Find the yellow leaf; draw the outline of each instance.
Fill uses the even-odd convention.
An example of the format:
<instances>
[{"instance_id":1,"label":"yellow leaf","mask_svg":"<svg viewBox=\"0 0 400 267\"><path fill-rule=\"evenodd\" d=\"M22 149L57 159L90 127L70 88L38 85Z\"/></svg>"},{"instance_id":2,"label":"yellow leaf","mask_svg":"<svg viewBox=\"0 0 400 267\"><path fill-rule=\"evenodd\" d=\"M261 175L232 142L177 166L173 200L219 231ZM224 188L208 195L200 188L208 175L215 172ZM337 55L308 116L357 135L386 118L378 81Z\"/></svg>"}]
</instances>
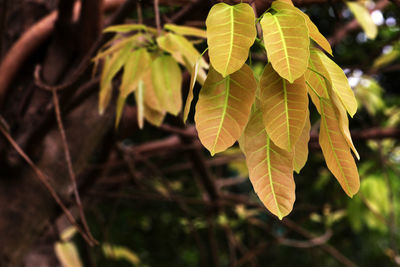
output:
<instances>
[{"instance_id":1,"label":"yellow leaf","mask_svg":"<svg viewBox=\"0 0 400 267\"><path fill-rule=\"evenodd\" d=\"M151 63L151 59L149 54L145 48L141 48L136 50L129 55L126 63L124 66L124 71L120 88L121 93L122 97L126 97L135 90L137 86L139 81L145 73L149 68Z\"/></svg>"},{"instance_id":2,"label":"yellow leaf","mask_svg":"<svg viewBox=\"0 0 400 267\"><path fill-rule=\"evenodd\" d=\"M186 101L184 109L183 118L184 123L186 122L190 109L193 98L193 91L195 83L196 78L197 78L199 67L199 63L200 61L198 60L192 69L191 73L191 77L188 95Z\"/></svg>"},{"instance_id":3,"label":"yellow leaf","mask_svg":"<svg viewBox=\"0 0 400 267\"><path fill-rule=\"evenodd\" d=\"M125 105L126 98L122 96L120 94L117 99L116 108L116 113L115 128L118 128L118 126L120 122L121 116L122 118L123 109Z\"/></svg>"},{"instance_id":4,"label":"yellow leaf","mask_svg":"<svg viewBox=\"0 0 400 267\"><path fill-rule=\"evenodd\" d=\"M253 10L248 4L242 3L232 6L222 3L218 3L212 7L206 20L207 32L207 40L209 48L209 53L210 61L214 68L224 77L239 70L243 65L248 57L249 50L254 42L256 36L255 17Z\"/></svg>"},{"instance_id":5,"label":"yellow leaf","mask_svg":"<svg viewBox=\"0 0 400 267\"><path fill-rule=\"evenodd\" d=\"M321 34L316 26L311 20L308 15L304 13L300 10L298 8L294 7L291 1L287 1L279 0L273 2L271 7L276 11L290 14L290 12L293 12L302 16L305 20L307 27L309 31L309 37L315 41L318 45L330 54L332 55L332 51L331 47L329 43L323 35Z\"/></svg>"},{"instance_id":6,"label":"yellow leaf","mask_svg":"<svg viewBox=\"0 0 400 267\"><path fill-rule=\"evenodd\" d=\"M140 263L140 259L136 253L125 247L121 246L111 245L107 243L105 243L102 247L104 254L107 258L118 260L122 259L126 260L135 266L136 266Z\"/></svg>"},{"instance_id":7,"label":"yellow leaf","mask_svg":"<svg viewBox=\"0 0 400 267\"><path fill-rule=\"evenodd\" d=\"M398 59L400 55L400 51L396 49L393 49L393 50L385 54L380 55L379 57L375 59L373 65L372 69L375 70L379 69L386 66L390 64L394 61Z\"/></svg>"},{"instance_id":8,"label":"yellow leaf","mask_svg":"<svg viewBox=\"0 0 400 267\"><path fill-rule=\"evenodd\" d=\"M171 33L167 34L157 38L157 42L160 48L169 53L173 56L175 60L186 67L188 71L191 71L196 62L200 59L200 66L198 78L198 83L203 84L206 77L206 73L205 73L204 69L208 69L208 65L206 61L201 57L199 52L195 48L190 41L188 41L185 37Z\"/></svg>"},{"instance_id":9,"label":"yellow leaf","mask_svg":"<svg viewBox=\"0 0 400 267\"><path fill-rule=\"evenodd\" d=\"M103 32L124 32L122 33L128 32L142 30L148 30L148 28L146 25L140 24L122 24L120 25L113 25L108 27L103 30Z\"/></svg>"},{"instance_id":10,"label":"yellow leaf","mask_svg":"<svg viewBox=\"0 0 400 267\"><path fill-rule=\"evenodd\" d=\"M260 79L260 98L262 105L264 123L268 134L274 143L281 148L290 151L293 149L302 132L306 121L308 106L308 101L306 85L303 77L300 78L291 83L279 76L274 70L270 64L267 64Z\"/></svg>"},{"instance_id":11,"label":"yellow leaf","mask_svg":"<svg viewBox=\"0 0 400 267\"><path fill-rule=\"evenodd\" d=\"M144 106L144 116L147 121L151 124L157 127L161 125L165 117L165 112L158 111L153 109L150 107L145 103Z\"/></svg>"},{"instance_id":12,"label":"yellow leaf","mask_svg":"<svg viewBox=\"0 0 400 267\"><path fill-rule=\"evenodd\" d=\"M295 199L295 185L293 177L293 161L292 163L293 154L282 149L275 145L268 135L262 121L263 116L261 110L257 108L251 114L250 119L240 140L241 147L246 157L246 161L249 172L249 177L256 193L268 210L280 219L289 214L292 210Z\"/></svg>"},{"instance_id":13,"label":"yellow leaf","mask_svg":"<svg viewBox=\"0 0 400 267\"><path fill-rule=\"evenodd\" d=\"M153 109L162 113L165 111L162 106L161 103L156 94L152 79L152 72L151 67L142 77L145 89L144 90L144 100L145 104Z\"/></svg>"},{"instance_id":14,"label":"yellow leaf","mask_svg":"<svg viewBox=\"0 0 400 267\"><path fill-rule=\"evenodd\" d=\"M249 66L243 65L240 70L223 78L218 72L211 67L204 85L200 91L199 98L196 107L195 121L200 140L205 147L210 151L211 155L225 150L232 145L241 135L248 120L252 104L254 101L257 84L252 71Z\"/></svg>"},{"instance_id":15,"label":"yellow leaf","mask_svg":"<svg viewBox=\"0 0 400 267\"><path fill-rule=\"evenodd\" d=\"M83 265L80 259L78 251L75 245L71 242L56 242L56 243L54 247L56 255L58 259L61 263L63 267L82 267Z\"/></svg>"},{"instance_id":16,"label":"yellow leaf","mask_svg":"<svg viewBox=\"0 0 400 267\"><path fill-rule=\"evenodd\" d=\"M309 113L307 109L307 119L301 134L293 150L293 164L294 170L298 173L300 173L300 170L303 168L307 161L308 155L308 143L310 138L311 122L310 124Z\"/></svg>"},{"instance_id":17,"label":"yellow leaf","mask_svg":"<svg viewBox=\"0 0 400 267\"><path fill-rule=\"evenodd\" d=\"M138 125L141 130L143 128L144 120L144 85L143 80L139 80L137 90L135 91L135 95L137 110L137 115Z\"/></svg>"},{"instance_id":18,"label":"yellow leaf","mask_svg":"<svg viewBox=\"0 0 400 267\"><path fill-rule=\"evenodd\" d=\"M164 55L155 59L155 60L152 64L152 81L157 98L161 105L162 109L175 116L180 112L182 105L181 89L182 77L181 71L177 63L171 56Z\"/></svg>"},{"instance_id":19,"label":"yellow leaf","mask_svg":"<svg viewBox=\"0 0 400 267\"><path fill-rule=\"evenodd\" d=\"M273 15L270 13L265 14L261 20L261 24L263 32L263 38L268 57L273 67L280 75L291 83L302 76L307 69L309 57L309 49L310 41L308 35L308 29L303 16L296 13L287 14L287 13L278 12Z\"/></svg>"},{"instance_id":20,"label":"yellow leaf","mask_svg":"<svg viewBox=\"0 0 400 267\"><path fill-rule=\"evenodd\" d=\"M369 39L375 39L379 30L373 21L371 16L367 8L362 4L358 2L352 2L346 1L346 3L348 7L354 15L357 20L363 29L366 35Z\"/></svg>"},{"instance_id":21,"label":"yellow leaf","mask_svg":"<svg viewBox=\"0 0 400 267\"><path fill-rule=\"evenodd\" d=\"M319 57L328 74L328 79L330 82L333 90L340 100L350 115L352 118L357 110L357 101L353 92L349 84L346 76L341 68L327 56L321 51L314 50Z\"/></svg>"},{"instance_id":22,"label":"yellow leaf","mask_svg":"<svg viewBox=\"0 0 400 267\"><path fill-rule=\"evenodd\" d=\"M326 162L329 169L339 182L344 191L351 197L359 190L360 185L358 171L353 157L351 154L350 149L344 136L340 129L332 102L321 99L320 102L321 120L319 142Z\"/></svg>"},{"instance_id":23,"label":"yellow leaf","mask_svg":"<svg viewBox=\"0 0 400 267\"><path fill-rule=\"evenodd\" d=\"M176 33L181 35L192 36L203 38L207 38L206 31L201 29L196 28L187 26L180 26L172 24L165 24L164 27L165 29Z\"/></svg>"}]
</instances>

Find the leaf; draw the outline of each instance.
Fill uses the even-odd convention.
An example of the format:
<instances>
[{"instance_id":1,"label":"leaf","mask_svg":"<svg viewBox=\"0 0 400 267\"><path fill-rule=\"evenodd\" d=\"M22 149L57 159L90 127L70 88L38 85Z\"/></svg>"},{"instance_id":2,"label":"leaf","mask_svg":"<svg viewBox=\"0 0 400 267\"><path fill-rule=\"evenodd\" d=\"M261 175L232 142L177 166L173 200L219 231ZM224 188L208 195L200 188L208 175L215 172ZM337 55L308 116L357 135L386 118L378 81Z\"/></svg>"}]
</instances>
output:
<instances>
[{"instance_id":1,"label":"leaf","mask_svg":"<svg viewBox=\"0 0 400 267\"><path fill-rule=\"evenodd\" d=\"M298 173L300 173L301 169L303 168L307 161L308 155L308 143L310 139L310 135L311 125L309 117L309 113L307 109L307 118L301 134L293 150L293 164L294 170Z\"/></svg>"},{"instance_id":2,"label":"leaf","mask_svg":"<svg viewBox=\"0 0 400 267\"><path fill-rule=\"evenodd\" d=\"M187 26L182 26L171 24L165 24L164 27L164 29L168 30L181 35L192 36L203 38L207 38L206 31L201 29L196 28Z\"/></svg>"},{"instance_id":3,"label":"leaf","mask_svg":"<svg viewBox=\"0 0 400 267\"><path fill-rule=\"evenodd\" d=\"M137 88L139 80L141 80L143 75L147 72L149 68L151 63L151 59L149 54L145 48L141 48L136 50L129 55L126 63L124 66L124 71L120 88L121 94L125 98Z\"/></svg>"},{"instance_id":4,"label":"leaf","mask_svg":"<svg viewBox=\"0 0 400 267\"><path fill-rule=\"evenodd\" d=\"M199 83L203 84L206 77L206 74L203 68L208 69L209 66L206 61L202 58L200 54L195 48L190 41L188 41L185 37L171 33L167 34L157 38L157 42L160 48L169 53L173 56L175 60L186 67L190 72L196 63L200 59L200 66L198 78Z\"/></svg>"},{"instance_id":5,"label":"leaf","mask_svg":"<svg viewBox=\"0 0 400 267\"><path fill-rule=\"evenodd\" d=\"M344 191L351 197L358 191L360 186L359 177L356 165L344 136L340 129L335 113L334 107L332 103L321 98L320 104L321 116L321 121L319 138L319 142L326 162L329 169L339 182Z\"/></svg>"},{"instance_id":6,"label":"leaf","mask_svg":"<svg viewBox=\"0 0 400 267\"><path fill-rule=\"evenodd\" d=\"M341 68L321 51L314 50L320 58L322 64L325 68L328 74L328 79L331 83L333 90L340 100L352 118L357 110L357 101L353 92L349 84L346 76Z\"/></svg>"},{"instance_id":7,"label":"leaf","mask_svg":"<svg viewBox=\"0 0 400 267\"><path fill-rule=\"evenodd\" d=\"M140 263L140 259L136 253L125 247L121 246L111 245L107 243L104 243L102 247L104 254L107 258L118 260L122 259L126 260L135 266L136 266Z\"/></svg>"},{"instance_id":8,"label":"leaf","mask_svg":"<svg viewBox=\"0 0 400 267\"><path fill-rule=\"evenodd\" d=\"M232 6L222 3L218 3L212 7L206 20L207 32L207 39L209 50L210 61L214 68L218 72L224 77L235 72L241 68L248 57L249 50L254 42L256 36L255 17L253 10L248 4L242 3Z\"/></svg>"},{"instance_id":9,"label":"leaf","mask_svg":"<svg viewBox=\"0 0 400 267\"><path fill-rule=\"evenodd\" d=\"M145 103L144 106L144 116L147 121L151 124L157 127L161 125L165 117L165 112L161 112L153 109L150 107Z\"/></svg>"},{"instance_id":10,"label":"leaf","mask_svg":"<svg viewBox=\"0 0 400 267\"><path fill-rule=\"evenodd\" d=\"M137 115L138 125L141 130L143 128L144 120L144 85L143 80L139 80L137 89L135 92L135 96L137 108Z\"/></svg>"},{"instance_id":11,"label":"leaf","mask_svg":"<svg viewBox=\"0 0 400 267\"><path fill-rule=\"evenodd\" d=\"M298 79L291 83L279 76L274 70L270 64L267 64L260 79L260 97L262 105L264 123L268 134L274 143L281 148L290 151L293 149L302 132L306 121L308 106L308 101L306 85L303 77Z\"/></svg>"},{"instance_id":12,"label":"leaf","mask_svg":"<svg viewBox=\"0 0 400 267\"><path fill-rule=\"evenodd\" d=\"M314 52L314 50L311 50L309 64L309 66L304 75L306 82L308 88L309 94L314 105L320 114L320 108L319 97L329 98L328 92L327 90L329 81L328 80L329 75L326 69L322 63L317 53Z\"/></svg>"},{"instance_id":13,"label":"leaf","mask_svg":"<svg viewBox=\"0 0 400 267\"><path fill-rule=\"evenodd\" d=\"M144 84L145 89L144 90L144 101L146 105L150 107L154 110L164 113L165 113L165 111L162 106L161 103L156 94L152 79L152 68L151 68L143 75L142 79Z\"/></svg>"},{"instance_id":14,"label":"leaf","mask_svg":"<svg viewBox=\"0 0 400 267\"><path fill-rule=\"evenodd\" d=\"M366 35L369 39L375 39L377 35L378 31L377 27L373 21L371 16L367 8L362 4L358 2L352 2L346 1L346 4L357 20L363 29Z\"/></svg>"},{"instance_id":15,"label":"leaf","mask_svg":"<svg viewBox=\"0 0 400 267\"><path fill-rule=\"evenodd\" d=\"M375 70L379 69L386 66L390 64L394 61L398 59L400 55L400 51L396 49L393 49L393 50L385 54L380 55L379 57L375 59L373 65L372 69Z\"/></svg>"},{"instance_id":16,"label":"leaf","mask_svg":"<svg viewBox=\"0 0 400 267\"><path fill-rule=\"evenodd\" d=\"M78 250L77 249L75 245L71 242L56 242L54 247L56 255L62 266L67 267L82 267L83 265L79 256Z\"/></svg>"},{"instance_id":17,"label":"leaf","mask_svg":"<svg viewBox=\"0 0 400 267\"><path fill-rule=\"evenodd\" d=\"M249 66L243 65L240 70L224 78L215 70L211 67L204 85L200 91L199 98L196 107L196 111L195 118L196 126L201 143L210 151L211 155L225 150L232 145L241 135L248 120L252 104L254 101L257 84L252 71Z\"/></svg>"},{"instance_id":18,"label":"leaf","mask_svg":"<svg viewBox=\"0 0 400 267\"><path fill-rule=\"evenodd\" d=\"M125 105L126 98L122 96L120 94L117 99L116 108L116 113L115 128L118 128L122 115L123 111L123 109Z\"/></svg>"},{"instance_id":19,"label":"leaf","mask_svg":"<svg viewBox=\"0 0 400 267\"><path fill-rule=\"evenodd\" d=\"M128 55L131 51L132 47L132 43L128 43L125 47L115 53L110 57L106 57L106 58L102 72L100 82L99 106L99 113L102 114L108 105L111 98L112 92L112 81L116 74L118 73L125 63Z\"/></svg>"},{"instance_id":20,"label":"leaf","mask_svg":"<svg viewBox=\"0 0 400 267\"><path fill-rule=\"evenodd\" d=\"M296 13L287 14L287 13L278 12L273 15L270 13L265 14L261 20L261 24L263 32L263 38L268 57L273 67L280 75L291 83L303 75L307 68L309 56L309 47L310 41L308 35L308 30L303 16Z\"/></svg>"},{"instance_id":21,"label":"leaf","mask_svg":"<svg viewBox=\"0 0 400 267\"><path fill-rule=\"evenodd\" d=\"M192 69L191 73L191 77L188 95L186 101L184 109L183 118L184 123L186 123L187 118L190 111L191 104L193 99L193 91L195 83L196 78L197 78L199 67L199 63L200 61L198 60Z\"/></svg>"},{"instance_id":22,"label":"leaf","mask_svg":"<svg viewBox=\"0 0 400 267\"><path fill-rule=\"evenodd\" d=\"M182 105L181 89L182 77L181 71L177 63L171 56L164 55L155 59L155 60L152 64L152 81L157 98L160 103L162 110L164 110L175 116L180 112Z\"/></svg>"},{"instance_id":23,"label":"leaf","mask_svg":"<svg viewBox=\"0 0 400 267\"><path fill-rule=\"evenodd\" d=\"M289 15L292 12L300 15L304 18L309 32L309 37L315 41L318 45L331 55L332 55L332 50L330 45L326 38L321 34L316 26L311 20L307 14L303 13L300 9L296 8L290 0L287 2L282 0L278 0L273 2L271 7L276 11L285 13L286 11Z\"/></svg>"},{"instance_id":24,"label":"leaf","mask_svg":"<svg viewBox=\"0 0 400 267\"><path fill-rule=\"evenodd\" d=\"M147 26L142 24L122 24L120 25L113 25L108 27L103 30L104 33L111 32L124 33L134 31L141 31L139 30L147 31L156 32L156 29Z\"/></svg>"},{"instance_id":25,"label":"leaf","mask_svg":"<svg viewBox=\"0 0 400 267\"><path fill-rule=\"evenodd\" d=\"M255 191L260 199L269 211L275 215L280 219L289 214L292 210L295 199L295 185L293 177L293 164L292 160L293 154L280 148L275 145L268 135L262 121L263 114L260 109L256 108L252 113L249 121L244 131L243 136L240 141L241 147L246 157L246 161L249 172L249 177Z\"/></svg>"}]
</instances>

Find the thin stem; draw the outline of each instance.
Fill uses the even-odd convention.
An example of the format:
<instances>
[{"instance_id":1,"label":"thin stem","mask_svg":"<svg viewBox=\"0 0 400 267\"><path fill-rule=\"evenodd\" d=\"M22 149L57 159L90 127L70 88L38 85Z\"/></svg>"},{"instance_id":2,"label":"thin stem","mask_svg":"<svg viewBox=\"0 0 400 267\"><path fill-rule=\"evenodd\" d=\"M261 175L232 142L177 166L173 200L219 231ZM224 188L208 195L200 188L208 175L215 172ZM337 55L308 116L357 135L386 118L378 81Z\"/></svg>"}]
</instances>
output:
<instances>
[{"instance_id":1,"label":"thin stem","mask_svg":"<svg viewBox=\"0 0 400 267\"><path fill-rule=\"evenodd\" d=\"M161 23L160 19L159 4L159 0L154 0L154 4L155 18L156 24L158 35L162 34L161 33Z\"/></svg>"}]
</instances>

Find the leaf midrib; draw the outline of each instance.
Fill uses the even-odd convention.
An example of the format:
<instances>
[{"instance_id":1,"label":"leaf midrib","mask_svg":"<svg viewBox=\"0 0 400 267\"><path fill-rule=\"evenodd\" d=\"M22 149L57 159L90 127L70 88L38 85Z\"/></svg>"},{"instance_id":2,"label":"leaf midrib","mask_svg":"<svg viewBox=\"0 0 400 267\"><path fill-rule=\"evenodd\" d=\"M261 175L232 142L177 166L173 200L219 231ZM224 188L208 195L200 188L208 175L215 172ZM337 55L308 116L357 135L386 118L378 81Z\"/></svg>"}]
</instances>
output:
<instances>
[{"instance_id":1,"label":"leaf midrib","mask_svg":"<svg viewBox=\"0 0 400 267\"><path fill-rule=\"evenodd\" d=\"M271 189L271 193L273 197L277 210L278 215L277 213L279 219L282 219L282 213L279 206L277 199L275 194L274 185L272 178L271 164L270 153L271 148L270 147L270 139L268 135L266 133L266 143L267 141L266 148L266 152L268 171L269 180Z\"/></svg>"},{"instance_id":2,"label":"leaf midrib","mask_svg":"<svg viewBox=\"0 0 400 267\"><path fill-rule=\"evenodd\" d=\"M283 49L285 56L285 58L287 63L288 69L289 81L292 81L292 75L290 70L290 66L289 57L287 50L286 41L283 34L280 23L277 17L278 16L272 16L276 23L278 27L277 26L282 42Z\"/></svg>"},{"instance_id":3,"label":"leaf midrib","mask_svg":"<svg viewBox=\"0 0 400 267\"><path fill-rule=\"evenodd\" d=\"M234 32L234 11L233 13L234 7L231 7L230 10L230 29L231 27L230 36L230 44L229 48L227 64L226 64L224 72L224 76L226 75L228 67L230 64L231 59L232 55L233 46Z\"/></svg>"}]
</instances>

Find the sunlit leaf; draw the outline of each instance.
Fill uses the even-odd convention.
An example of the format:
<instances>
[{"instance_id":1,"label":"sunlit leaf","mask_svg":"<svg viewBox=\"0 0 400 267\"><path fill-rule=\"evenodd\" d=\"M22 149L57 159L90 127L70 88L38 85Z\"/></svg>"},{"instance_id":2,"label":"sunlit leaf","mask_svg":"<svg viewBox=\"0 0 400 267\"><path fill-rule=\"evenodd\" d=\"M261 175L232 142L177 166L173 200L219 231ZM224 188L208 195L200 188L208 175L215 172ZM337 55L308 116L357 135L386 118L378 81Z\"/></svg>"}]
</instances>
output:
<instances>
[{"instance_id":1,"label":"sunlit leaf","mask_svg":"<svg viewBox=\"0 0 400 267\"><path fill-rule=\"evenodd\" d=\"M135 91L135 95L137 110L137 115L138 125L141 130L143 128L144 120L144 85L143 80L139 80L137 90Z\"/></svg>"},{"instance_id":2,"label":"sunlit leaf","mask_svg":"<svg viewBox=\"0 0 400 267\"><path fill-rule=\"evenodd\" d=\"M275 215L280 219L289 214L292 210L295 199L295 185L293 177L293 161L292 163L293 154L280 148L275 145L268 135L263 123L263 115L260 109L256 108L251 114L250 119L240 140L241 147L244 152L249 172L249 176L255 191L260 199L269 211Z\"/></svg>"},{"instance_id":3,"label":"sunlit leaf","mask_svg":"<svg viewBox=\"0 0 400 267\"><path fill-rule=\"evenodd\" d=\"M139 30L156 32L156 29L147 26L142 24L122 24L120 25L113 25L106 28L105 28L103 32L115 32L124 33L134 31L141 31Z\"/></svg>"},{"instance_id":4,"label":"sunlit leaf","mask_svg":"<svg viewBox=\"0 0 400 267\"><path fill-rule=\"evenodd\" d=\"M321 119L319 142L326 162L329 169L339 182L344 191L351 197L359 190L360 183L356 164L352 155L351 154L350 149L344 136L339 126L333 104L329 101L321 99L320 103Z\"/></svg>"},{"instance_id":5,"label":"sunlit leaf","mask_svg":"<svg viewBox=\"0 0 400 267\"><path fill-rule=\"evenodd\" d=\"M211 67L204 85L200 91L199 98L196 107L195 121L200 140L205 147L213 154L223 151L235 143L235 142L241 135L248 120L252 104L254 101L257 84L252 71L249 66L243 65L240 70L224 78L215 70Z\"/></svg>"},{"instance_id":6,"label":"sunlit leaf","mask_svg":"<svg viewBox=\"0 0 400 267\"><path fill-rule=\"evenodd\" d=\"M349 2L351 1L346 1L346 3L348 7L354 15L357 20L360 24L364 31L366 35L369 39L375 39L377 35L378 31L377 27L373 21L371 16L367 8L361 3L355 1Z\"/></svg>"},{"instance_id":7,"label":"sunlit leaf","mask_svg":"<svg viewBox=\"0 0 400 267\"><path fill-rule=\"evenodd\" d=\"M311 122L310 124L309 113L307 109L307 115L306 122L303 129L298 141L297 142L293 150L293 164L294 170L298 173L300 173L301 169L303 168L307 161L308 155L308 143L310 138Z\"/></svg>"},{"instance_id":8,"label":"sunlit leaf","mask_svg":"<svg viewBox=\"0 0 400 267\"><path fill-rule=\"evenodd\" d=\"M199 67L199 63L200 61L198 60L192 69L191 73L191 77L188 95L186 101L183 114L183 121L186 122L190 109L193 98L193 91L195 83L196 78L197 78Z\"/></svg>"},{"instance_id":9,"label":"sunlit leaf","mask_svg":"<svg viewBox=\"0 0 400 267\"><path fill-rule=\"evenodd\" d=\"M201 29L187 26L183 26L171 24L165 24L164 27L165 29L181 35L192 36L203 38L206 38L207 36L206 31Z\"/></svg>"},{"instance_id":10,"label":"sunlit leaf","mask_svg":"<svg viewBox=\"0 0 400 267\"><path fill-rule=\"evenodd\" d=\"M153 109L146 104L144 104L143 109L144 116L147 121L151 124L157 127L161 125L167 113L159 111Z\"/></svg>"},{"instance_id":11,"label":"sunlit leaf","mask_svg":"<svg viewBox=\"0 0 400 267\"><path fill-rule=\"evenodd\" d=\"M271 64L267 64L260 80L260 98L262 105L264 123L268 134L274 143L281 148L290 151L293 149L302 132L306 121L308 106L308 101L306 85L303 77L300 78L291 83L279 76L277 72L272 68Z\"/></svg>"},{"instance_id":12,"label":"sunlit leaf","mask_svg":"<svg viewBox=\"0 0 400 267\"><path fill-rule=\"evenodd\" d=\"M330 81L333 90L340 100L350 115L352 118L357 110L357 102L354 93L351 88L349 84L346 76L341 68L327 56L321 51L313 50L319 57L328 74L328 80Z\"/></svg>"},{"instance_id":13,"label":"sunlit leaf","mask_svg":"<svg viewBox=\"0 0 400 267\"><path fill-rule=\"evenodd\" d=\"M204 69L208 69L208 65L205 60L201 57L199 52L195 48L192 43L182 36L171 33L167 34L157 38L157 42L160 48L169 53L173 56L175 60L186 67L190 72L198 60L200 65L198 72L197 80L200 84L204 83L206 76Z\"/></svg>"},{"instance_id":14,"label":"sunlit leaf","mask_svg":"<svg viewBox=\"0 0 400 267\"><path fill-rule=\"evenodd\" d=\"M263 32L263 38L268 57L273 67L280 75L291 83L303 75L306 70L308 65L310 40L308 34L308 29L305 20L302 15L293 12L289 14L281 12L278 12L273 15L270 13L266 13L261 20L261 24Z\"/></svg>"},{"instance_id":15,"label":"sunlit leaf","mask_svg":"<svg viewBox=\"0 0 400 267\"><path fill-rule=\"evenodd\" d=\"M369 76L365 75L361 77L359 81L355 87L354 91L360 107L365 107L368 112L372 115L376 115L377 112L383 110L385 106L385 103L382 96L383 89L376 80Z\"/></svg>"},{"instance_id":16,"label":"sunlit leaf","mask_svg":"<svg viewBox=\"0 0 400 267\"><path fill-rule=\"evenodd\" d=\"M182 77L181 71L177 63L171 56L164 55L157 58L152 64L152 70L151 74L152 78L152 81L157 98L161 105L162 109L173 115L176 115L180 112L182 105L181 89Z\"/></svg>"},{"instance_id":17,"label":"sunlit leaf","mask_svg":"<svg viewBox=\"0 0 400 267\"><path fill-rule=\"evenodd\" d=\"M215 69L224 77L240 69L243 65L248 57L249 50L254 41L256 36L255 17L253 9L247 3L241 3L233 6L223 3L218 3L212 7L206 20L207 32L207 40L209 48L209 54L211 63Z\"/></svg>"},{"instance_id":18,"label":"sunlit leaf","mask_svg":"<svg viewBox=\"0 0 400 267\"><path fill-rule=\"evenodd\" d=\"M393 49L393 50L385 54L383 54L374 60L373 67L374 70L384 67L390 64L394 61L398 59L400 56L400 51L396 49Z\"/></svg>"},{"instance_id":19,"label":"sunlit leaf","mask_svg":"<svg viewBox=\"0 0 400 267\"><path fill-rule=\"evenodd\" d=\"M140 259L136 253L125 247L121 246L112 245L105 243L102 247L104 254L107 258L118 260L122 259L126 260L135 266L136 266L140 263Z\"/></svg>"},{"instance_id":20,"label":"sunlit leaf","mask_svg":"<svg viewBox=\"0 0 400 267\"><path fill-rule=\"evenodd\" d=\"M54 247L56 256L62 265L64 267L82 267L83 265L80 258L78 251L75 245L71 242L56 242Z\"/></svg>"},{"instance_id":21,"label":"sunlit leaf","mask_svg":"<svg viewBox=\"0 0 400 267\"><path fill-rule=\"evenodd\" d=\"M152 79L152 68L151 68L143 75L142 79L144 84L145 89L144 90L144 100L145 104L153 109L162 113L165 113L160 100L158 98L156 94Z\"/></svg>"},{"instance_id":22,"label":"sunlit leaf","mask_svg":"<svg viewBox=\"0 0 400 267\"><path fill-rule=\"evenodd\" d=\"M318 45L330 54L332 55L332 50L330 45L326 38L321 34L316 26L311 20L308 15L304 13L299 9L293 6L293 5L290 0L287 2L280 0L273 2L271 7L276 11L291 14L289 13L293 12L302 16L305 20L309 33L310 38L314 40Z\"/></svg>"}]
</instances>

